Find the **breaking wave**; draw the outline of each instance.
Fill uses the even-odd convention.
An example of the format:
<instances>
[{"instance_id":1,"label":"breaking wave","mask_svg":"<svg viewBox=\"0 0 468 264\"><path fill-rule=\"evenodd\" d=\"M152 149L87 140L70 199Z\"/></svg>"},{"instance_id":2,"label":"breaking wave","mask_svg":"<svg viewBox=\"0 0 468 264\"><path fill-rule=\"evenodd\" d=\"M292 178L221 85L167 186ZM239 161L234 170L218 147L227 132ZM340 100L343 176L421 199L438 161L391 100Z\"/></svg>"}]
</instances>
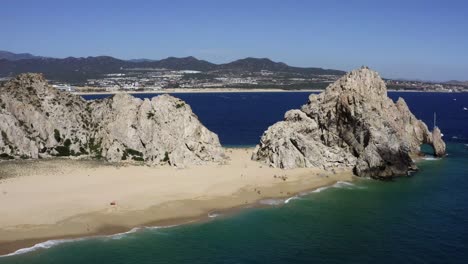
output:
<instances>
[{"instance_id":1,"label":"breaking wave","mask_svg":"<svg viewBox=\"0 0 468 264\"><path fill-rule=\"evenodd\" d=\"M221 215L219 212L210 212L209 214L208 212L208 217L211 218L215 218Z\"/></svg>"},{"instance_id":2,"label":"breaking wave","mask_svg":"<svg viewBox=\"0 0 468 264\"><path fill-rule=\"evenodd\" d=\"M343 181L339 181L334 184L329 186L320 187L311 191L303 192L285 199L263 199L259 201L260 204L267 205L275 206L283 204L287 204L292 201L295 200L299 200L303 198L301 197L314 193L319 193L325 190L332 188L356 189L360 189L365 187L356 186L355 184L348 182Z\"/></svg>"},{"instance_id":3,"label":"breaking wave","mask_svg":"<svg viewBox=\"0 0 468 264\"><path fill-rule=\"evenodd\" d=\"M300 197L296 195L297 196L293 196L288 198L284 200L284 204L286 204L290 202L292 200L302 199Z\"/></svg>"},{"instance_id":4,"label":"breaking wave","mask_svg":"<svg viewBox=\"0 0 468 264\"><path fill-rule=\"evenodd\" d=\"M437 160L439 160L441 159L433 156L425 156L421 159L431 161Z\"/></svg>"},{"instance_id":5,"label":"breaking wave","mask_svg":"<svg viewBox=\"0 0 468 264\"><path fill-rule=\"evenodd\" d=\"M319 193L325 190L332 188L336 188L353 189L360 189L365 187L359 187L352 183L343 181L339 181L334 184L329 186L320 187L314 190L305 192L302 192L297 195L288 198L284 200L284 204L286 204L293 200L296 200L301 199L302 196L305 196L314 193Z\"/></svg>"},{"instance_id":6,"label":"breaking wave","mask_svg":"<svg viewBox=\"0 0 468 264\"><path fill-rule=\"evenodd\" d=\"M51 240L43 242L36 244L33 246L16 250L17 251L4 255L0 255L0 257L6 257L16 255L23 254L34 251L40 249L47 249L57 245L72 242L84 240L87 238L79 238L77 239L65 239Z\"/></svg>"},{"instance_id":7,"label":"breaking wave","mask_svg":"<svg viewBox=\"0 0 468 264\"><path fill-rule=\"evenodd\" d=\"M264 200L260 200L259 203L265 205L280 205L284 203L286 201L283 199L262 199Z\"/></svg>"},{"instance_id":8,"label":"breaking wave","mask_svg":"<svg viewBox=\"0 0 468 264\"><path fill-rule=\"evenodd\" d=\"M6 257L23 254L35 251L41 249L48 249L58 245L73 242L83 241L87 240L96 239L120 239L128 235L136 232L142 230L150 230L155 229L168 228L178 226L176 225L171 225L169 226L152 226L136 227L128 231L120 233L109 235L104 235L84 237L71 239L62 239L50 240L36 244L30 247L19 249L14 252L4 255L0 255L0 257Z\"/></svg>"}]
</instances>

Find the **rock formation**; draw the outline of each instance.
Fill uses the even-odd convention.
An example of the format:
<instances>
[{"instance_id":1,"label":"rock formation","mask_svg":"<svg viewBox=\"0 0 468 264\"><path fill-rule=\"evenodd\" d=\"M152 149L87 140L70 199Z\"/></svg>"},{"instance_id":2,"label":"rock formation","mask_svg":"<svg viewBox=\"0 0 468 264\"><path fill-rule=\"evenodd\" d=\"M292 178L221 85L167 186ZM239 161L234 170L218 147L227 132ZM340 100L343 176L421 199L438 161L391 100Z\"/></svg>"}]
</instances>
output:
<instances>
[{"instance_id":1,"label":"rock formation","mask_svg":"<svg viewBox=\"0 0 468 264\"><path fill-rule=\"evenodd\" d=\"M123 93L103 100L86 101L79 96L64 92L60 92L49 86L40 74L21 74L0 88L0 158L4 159L25 158L43 158L57 156L79 156L101 158L113 162L125 160L139 161L148 164L168 164L181 167L188 165L222 161L225 157L217 136L202 125L187 103L168 94L142 100Z\"/></svg>"},{"instance_id":2,"label":"rock formation","mask_svg":"<svg viewBox=\"0 0 468 264\"><path fill-rule=\"evenodd\" d=\"M328 169L333 168L352 168L357 175L367 177L382 178L405 175L410 171L416 169L413 158L420 153L420 145L425 144L433 145L435 156L443 156L445 152L445 144L441 138L441 131L437 128L431 133L423 122L415 117L410 111L404 100L400 97L395 104L387 95L387 90L385 84L378 73L364 67L358 70L354 70L327 87L323 93L317 95L313 94L309 96L309 102L299 110L291 110L286 112L284 121L279 122L271 126L263 135L253 154L252 159L264 162L271 166L280 168L317 167Z\"/></svg>"}]
</instances>

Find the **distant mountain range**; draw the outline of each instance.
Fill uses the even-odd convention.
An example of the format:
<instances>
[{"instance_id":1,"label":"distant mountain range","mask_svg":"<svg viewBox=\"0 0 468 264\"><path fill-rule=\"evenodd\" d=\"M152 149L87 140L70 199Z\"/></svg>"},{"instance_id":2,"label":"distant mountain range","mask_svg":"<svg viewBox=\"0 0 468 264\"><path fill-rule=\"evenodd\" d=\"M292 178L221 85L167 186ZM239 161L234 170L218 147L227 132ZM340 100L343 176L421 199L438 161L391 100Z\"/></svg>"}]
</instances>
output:
<instances>
[{"instance_id":1,"label":"distant mountain range","mask_svg":"<svg viewBox=\"0 0 468 264\"><path fill-rule=\"evenodd\" d=\"M4 59L13 61L25 59L32 59L41 58L43 57L37 56L35 56L29 53L14 53L6 51L0 51L0 59Z\"/></svg>"},{"instance_id":2,"label":"distant mountain range","mask_svg":"<svg viewBox=\"0 0 468 264\"><path fill-rule=\"evenodd\" d=\"M53 80L71 82L82 82L90 78L98 78L104 74L125 72L125 69L136 68L163 68L173 70L193 70L207 72L259 72L263 70L274 72L280 72L319 75L344 75L345 71L319 68L309 68L293 67L281 62L275 62L266 58L246 58L223 64L216 64L190 56L181 58L171 57L160 60L141 59L129 60L123 60L107 56L103 56L80 58L70 57L61 59L35 56L27 53L19 54L4 51L0 51L0 76L4 77L13 76L20 73L27 72L37 72L45 74L46 78Z\"/></svg>"}]
</instances>

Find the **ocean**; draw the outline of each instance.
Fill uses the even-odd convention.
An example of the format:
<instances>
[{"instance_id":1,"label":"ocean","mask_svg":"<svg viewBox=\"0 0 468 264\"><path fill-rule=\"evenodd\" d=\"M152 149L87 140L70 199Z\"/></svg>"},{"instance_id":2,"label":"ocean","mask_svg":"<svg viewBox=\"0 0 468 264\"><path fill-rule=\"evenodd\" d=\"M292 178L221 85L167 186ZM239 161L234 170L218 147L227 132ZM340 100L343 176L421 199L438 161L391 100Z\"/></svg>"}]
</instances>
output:
<instances>
[{"instance_id":1,"label":"ocean","mask_svg":"<svg viewBox=\"0 0 468 264\"><path fill-rule=\"evenodd\" d=\"M411 176L385 182L364 179L349 183L340 183L296 196L286 200L264 201L264 206L247 208L233 214L214 214L209 221L189 223L181 226L143 228L112 236L65 241L49 241L8 257L0 257L0 263L136 263L315 263L468 263L468 112L462 109L468 106L468 94L434 93L405 93L389 93L392 99L403 97L414 114L432 128L434 111L437 113L437 125L441 128L448 147L448 157L441 159L435 159L429 156L419 163L420 171ZM297 92L282 93L223 93L201 94L174 94L188 103L204 125L219 135L222 145L231 147L252 146L256 144L264 130L277 121L282 119L285 111L299 107L307 101L309 93ZM86 99L96 99L104 96L85 96ZM150 97L154 95L143 94L136 97Z\"/></svg>"}]
</instances>

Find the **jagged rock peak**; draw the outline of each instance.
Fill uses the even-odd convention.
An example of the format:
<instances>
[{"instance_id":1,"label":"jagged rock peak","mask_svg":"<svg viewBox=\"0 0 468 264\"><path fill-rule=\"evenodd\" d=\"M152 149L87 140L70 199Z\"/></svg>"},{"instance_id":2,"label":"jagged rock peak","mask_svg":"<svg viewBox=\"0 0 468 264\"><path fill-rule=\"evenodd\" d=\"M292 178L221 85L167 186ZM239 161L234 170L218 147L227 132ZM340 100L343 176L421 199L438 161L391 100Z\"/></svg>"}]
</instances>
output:
<instances>
[{"instance_id":1,"label":"jagged rock peak","mask_svg":"<svg viewBox=\"0 0 468 264\"><path fill-rule=\"evenodd\" d=\"M380 77L378 73L366 67L362 67L347 74L326 88L323 93L310 95L308 103L299 110L291 110L286 113L284 121L279 122L270 127L263 135L253 154L252 158L280 168L312 167L331 168L336 167L353 168L356 175L379 178L390 177L405 174L416 168L412 158L420 152L420 145L426 143L433 146L435 155L442 157L445 153L445 145L437 128L432 134L423 122L417 119L410 111L404 100L400 98L396 103L387 97L387 90L384 82Z\"/></svg>"},{"instance_id":2,"label":"jagged rock peak","mask_svg":"<svg viewBox=\"0 0 468 264\"><path fill-rule=\"evenodd\" d=\"M82 97L65 92L60 92L48 85L41 74L22 74L7 82L0 90L0 159L31 158L44 158L56 156L80 156L90 158L101 158L111 162L130 161L141 162L152 165L165 164L181 167L189 165L223 161L225 157L217 135L202 125L187 103L170 95L164 95L142 100L127 94L119 94L103 100L85 101Z\"/></svg>"},{"instance_id":3,"label":"jagged rock peak","mask_svg":"<svg viewBox=\"0 0 468 264\"><path fill-rule=\"evenodd\" d=\"M55 88L50 86L47 81L42 74L38 73L24 73L18 75L14 78L10 80L2 87L0 89L2 89L2 93L10 93L12 97L14 97L17 99L29 101L37 101L37 104L44 97L59 97L60 92ZM80 99L82 100L80 96L75 96L76 99ZM65 98L63 95L61 98Z\"/></svg>"},{"instance_id":4,"label":"jagged rock peak","mask_svg":"<svg viewBox=\"0 0 468 264\"><path fill-rule=\"evenodd\" d=\"M387 89L385 84L377 72L372 70L365 66L360 68L352 71L348 73L337 81L325 89L325 93L333 94L337 93L346 92L351 92L359 94L363 96L369 96L369 93L385 98L387 94Z\"/></svg>"},{"instance_id":5,"label":"jagged rock peak","mask_svg":"<svg viewBox=\"0 0 468 264\"><path fill-rule=\"evenodd\" d=\"M42 73L23 73L16 76L16 77L10 80L10 82L13 82L17 84L23 85L23 86L28 84L37 83L47 84L47 82Z\"/></svg>"}]
</instances>

